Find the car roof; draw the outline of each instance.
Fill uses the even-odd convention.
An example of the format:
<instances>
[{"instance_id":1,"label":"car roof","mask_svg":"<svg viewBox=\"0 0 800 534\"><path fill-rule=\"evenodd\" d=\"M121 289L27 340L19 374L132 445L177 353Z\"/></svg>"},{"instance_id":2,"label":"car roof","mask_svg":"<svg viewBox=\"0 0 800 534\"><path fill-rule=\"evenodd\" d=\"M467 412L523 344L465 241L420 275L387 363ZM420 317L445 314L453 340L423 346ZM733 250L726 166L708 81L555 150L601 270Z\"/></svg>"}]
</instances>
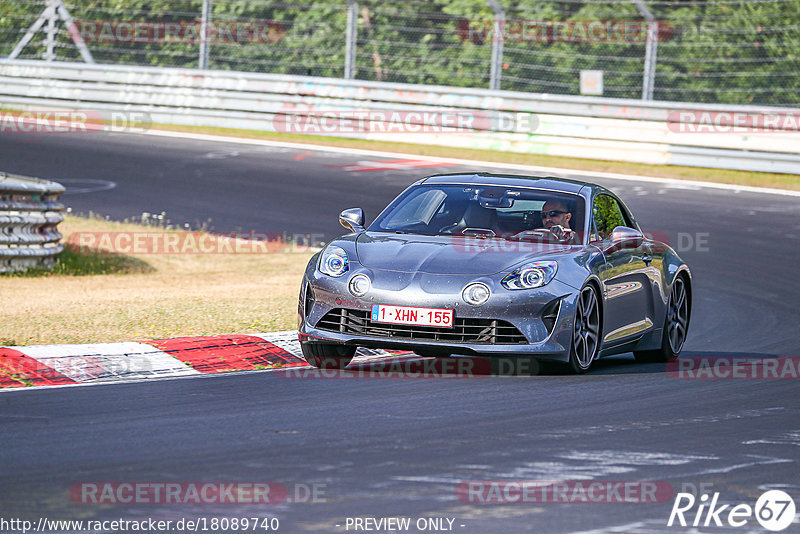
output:
<instances>
[{"instance_id":1,"label":"car roof","mask_svg":"<svg viewBox=\"0 0 800 534\"><path fill-rule=\"evenodd\" d=\"M509 174L488 173L483 172L479 173L456 173L432 175L422 180L421 183L430 184L445 184L449 183L466 184L475 184L507 186L531 187L577 194L585 187L602 188L592 183L551 176L536 176Z\"/></svg>"}]
</instances>

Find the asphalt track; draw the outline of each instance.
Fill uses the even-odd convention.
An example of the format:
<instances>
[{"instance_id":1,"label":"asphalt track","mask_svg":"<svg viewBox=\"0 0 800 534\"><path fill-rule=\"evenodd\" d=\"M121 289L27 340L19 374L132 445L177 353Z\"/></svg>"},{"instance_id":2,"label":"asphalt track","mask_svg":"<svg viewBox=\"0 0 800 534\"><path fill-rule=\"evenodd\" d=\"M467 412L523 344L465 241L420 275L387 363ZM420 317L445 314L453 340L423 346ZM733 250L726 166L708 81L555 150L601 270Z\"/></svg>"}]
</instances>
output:
<instances>
[{"instance_id":1,"label":"asphalt track","mask_svg":"<svg viewBox=\"0 0 800 534\"><path fill-rule=\"evenodd\" d=\"M767 488L783 488L800 504L800 389L797 380L698 380L674 378L659 364L641 365L624 356L600 362L592 373L579 377L557 374L529 377L484 376L474 379L297 379L275 371L117 385L14 391L0 396L0 517L81 519L276 516L283 532L343 532L347 516L450 517L456 532L690 532L666 526L673 501L651 504L478 504L459 501L455 488L463 481L551 480L666 481L677 491L701 487L720 494L721 503L751 503ZM318 234L324 240L341 233L335 216L345 207L362 206L370 220L398 191L425 174L470 169L455 167L361 171L387 158L143 136L95 134L0 138L1 170L55 179L72 188L62 199L76 211L94 211L117 219L164 211L173 222L196 224L210 219L214 229ZM800 356L800 287L796 282L800 255L800 203L797 198L702 188L594 179L618 192L648 231L663 232L693 269L695 293L692 326L682 357ZM246 505L88 505L71 503L67 489L82 481L243 482L277 481L288 487L317 484L325 502L297 502L255 507ZM735 532L764 532L753 520ZM800 532L797 523L784 532Z\"/></svg>"}]
</instances>

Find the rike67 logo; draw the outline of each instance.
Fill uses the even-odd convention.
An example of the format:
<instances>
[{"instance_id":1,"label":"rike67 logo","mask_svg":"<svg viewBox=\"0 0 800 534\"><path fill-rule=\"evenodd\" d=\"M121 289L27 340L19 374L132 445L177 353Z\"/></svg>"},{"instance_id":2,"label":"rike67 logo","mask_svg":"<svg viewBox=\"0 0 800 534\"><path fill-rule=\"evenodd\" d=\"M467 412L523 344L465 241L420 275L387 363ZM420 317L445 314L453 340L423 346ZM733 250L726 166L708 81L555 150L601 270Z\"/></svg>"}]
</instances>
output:
<instances>
[{"instance_id":1,"label":"rike67 logo","mask_svg":"<svg viewBox=\"0 0 800 534\"><path fill-rule=\"evenodd\" d=\"M746 525L754 519L764 528L773 532L783 531L791 525L795 518L796 507L792 497L782 490L769 490L762 494L757 500L754 507L744 503L735 505L718 503L720 494L716 491L710 499L708 494L703 494L697 499L691 493L678 493L666 526L697 527L722 526L741 527Z\"/></svg>"}]
</instances>

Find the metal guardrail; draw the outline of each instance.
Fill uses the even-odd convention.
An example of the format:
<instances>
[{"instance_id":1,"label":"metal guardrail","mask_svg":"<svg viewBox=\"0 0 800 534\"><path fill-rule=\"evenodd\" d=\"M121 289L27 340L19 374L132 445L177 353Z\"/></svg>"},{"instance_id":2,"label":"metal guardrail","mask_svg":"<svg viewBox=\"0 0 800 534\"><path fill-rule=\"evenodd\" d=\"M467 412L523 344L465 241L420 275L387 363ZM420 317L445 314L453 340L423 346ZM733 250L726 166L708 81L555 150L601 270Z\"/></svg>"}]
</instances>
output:
<instances>
[{"instance_id":1,"label":"metal guardrail","mask_svg":"<svg viewBox=\"0 0 800 534\"><path fill-rule=\"evenodd\" d=\"M483 127L468 133L443 133L434 135L388 134L379 131L331 132L335 136L543 154L557 156L800 174L800 134L797 129L731 133L686 133L670 128L670 118L681 111L800 115L799 109L787 108L680 103L539 94L267 74L68 63L0 60L0 103L2 107L29 110L54 110L77 109L107 112L118 110L145 112L154 123L274 131L281 131L275 118L290 115L319 116L326 112L355 111L470 111L484 115ZM537 128L528 131L512 127L498 127L500 115L505 114L528 115Z\"/></svg>"},{"instance_id":2,"label":"metal guardrail","mask_svg":"<svg viewBox=\"0 0 800 534\"><path fill-rule=\"evenodd\" d=\"M56 257L65 247L59 242L62 237L56 226L64 219L61 213L64 207L57 199L65 190L63 186L55 182L0 172L0 272L8 272L24 270L33 267L51 268L55 263Z\"/></svg>"}]
</instances>

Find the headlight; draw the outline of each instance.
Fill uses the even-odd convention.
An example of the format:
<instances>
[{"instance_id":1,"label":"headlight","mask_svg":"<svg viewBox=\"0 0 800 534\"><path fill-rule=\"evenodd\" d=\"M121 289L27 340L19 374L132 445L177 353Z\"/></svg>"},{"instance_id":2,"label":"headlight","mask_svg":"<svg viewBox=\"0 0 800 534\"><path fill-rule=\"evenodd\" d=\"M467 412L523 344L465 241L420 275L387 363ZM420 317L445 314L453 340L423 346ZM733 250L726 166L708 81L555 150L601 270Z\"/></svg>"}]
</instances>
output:
<instances>
[{"instance_id":1,"label":"headlight","mask_svg":"<svg viewBox=\"0 0 800 534\"><path fill-rule=\"evenodd\" d=\"M350 279L349 285L349 289L352 294L357 297L362 297L370 290L371 284L369 277L363 274L357 274Z\"/></svg>"},{"instance_id":2,"label":"headlight","mask_svg":"<svg viewBox=\"0 0 800 534\"><path fill-rule=\"evenodd\" d=\"M340 277L349 270L349 262L347 254L342 248L335 246L328 246L323 252L320 259L319 270L324 274L334 277Z\"/></svg>"},{"instance_id":3,"label":"headlight","mask_svg":"<svg viewBox=\"0 0 800 534\"><path fill-rule=\"evenodd\" d=\"M469 304L475 306L483 304L489 299L490 294L490 290L485 284L476 282L470 284L465 287L462 293L462 298Z\"/></svg>"},{"instance_id":4,"label":"headlight","mask_svg":"<svg viewBox=\"0 0 800 534\"><path fill-rule=\"evenodd\" d=\"M528 289L542 287L549 283L554 277L557 271L557 263L553 261L543 261L541 262L534 262L523 265L515 270L504 278L501 283L506 289L513 290Z\"/></svg>"}]
</instances>

